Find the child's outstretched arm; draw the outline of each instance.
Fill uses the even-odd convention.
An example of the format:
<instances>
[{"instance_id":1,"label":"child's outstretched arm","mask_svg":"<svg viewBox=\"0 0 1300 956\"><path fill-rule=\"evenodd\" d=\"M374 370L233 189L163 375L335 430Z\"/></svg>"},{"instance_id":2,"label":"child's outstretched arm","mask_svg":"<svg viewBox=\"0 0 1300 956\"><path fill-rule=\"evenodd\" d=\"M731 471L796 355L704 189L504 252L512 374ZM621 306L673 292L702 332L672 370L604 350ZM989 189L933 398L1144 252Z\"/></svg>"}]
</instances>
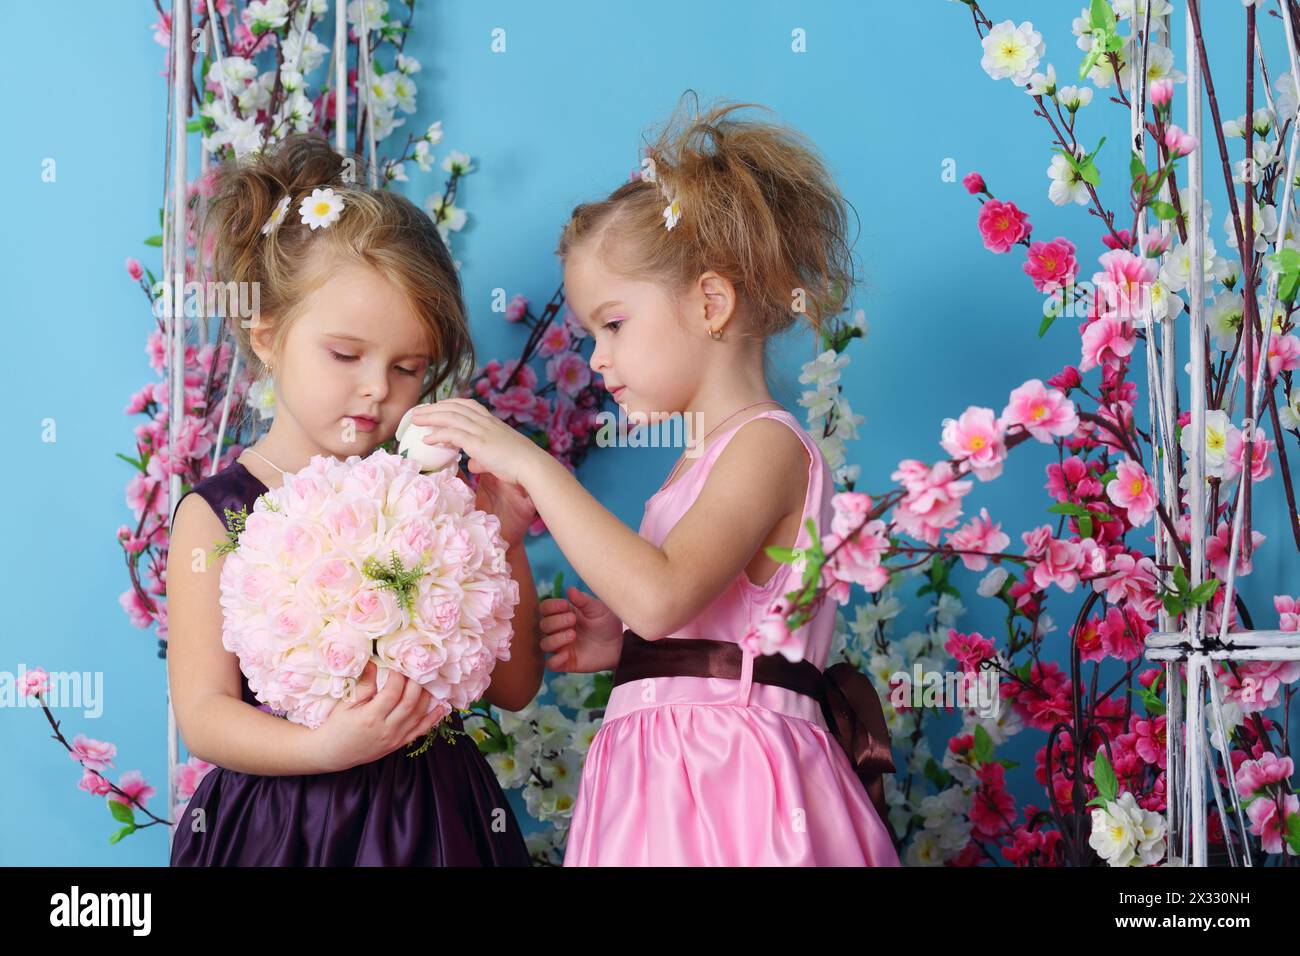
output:
<instances>
[{"instance_id":1,"label":"child's outstretched arm","mask_svg":"<svg viewBox=\"0 0 1300 956\"><path fill-rule=\"evenodd\" d=\"M713 466L697 498L658 548L644 539L597 501L560 462L474 400L457 398L418 408L412 421L432 428L426 440L454 443L469 452L471 472L490 471L499 478L522 484L574 570L628 627L646 639L657 639L678 629L711 603L746 567L780 519L802 506L809 460L802 444L787 425L769 420L747 422L737 430Z\"/></svg>"}]
</instances>

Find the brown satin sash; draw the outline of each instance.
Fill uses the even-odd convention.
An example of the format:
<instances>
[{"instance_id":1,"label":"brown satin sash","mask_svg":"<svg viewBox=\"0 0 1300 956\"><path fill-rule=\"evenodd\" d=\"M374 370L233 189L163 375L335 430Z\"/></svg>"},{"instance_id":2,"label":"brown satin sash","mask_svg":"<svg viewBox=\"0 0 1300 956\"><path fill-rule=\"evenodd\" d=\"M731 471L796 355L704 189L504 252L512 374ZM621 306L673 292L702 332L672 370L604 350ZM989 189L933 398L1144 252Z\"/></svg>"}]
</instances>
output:
<instances>
[{"instance_id":1,"label":"brown satin sash","mask_svg":"<svg viewBox=\"0 0 1300 956\"><path fill-rule=\"evenodd\" d=\"M823 671L806 659L793 663L780 654L756 656L753 661L752 681L786 688L818 701L830 732L841 746L895 843L884 797L883 773L894 772L889 734L879 697L869 678L847 662L840 662ZM650 642L629 630L624 632L621 656L613 676L613 685L654 677L687 676L740 680L744 653L738 643L727 641L669 638Z\"/></svg>"}]
</instances>

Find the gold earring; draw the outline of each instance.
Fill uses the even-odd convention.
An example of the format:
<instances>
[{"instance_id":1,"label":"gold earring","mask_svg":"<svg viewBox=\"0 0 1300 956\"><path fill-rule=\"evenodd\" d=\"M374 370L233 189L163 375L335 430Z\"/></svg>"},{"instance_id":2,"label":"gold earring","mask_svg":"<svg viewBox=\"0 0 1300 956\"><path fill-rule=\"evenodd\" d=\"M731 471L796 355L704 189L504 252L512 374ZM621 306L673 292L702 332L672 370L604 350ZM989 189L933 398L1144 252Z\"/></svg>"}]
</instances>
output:
<instances>
[{"instance_id":1,"label":"gold earring","mask_svg":"<svg viewBox=\"0 0 1300 956\"><path fill-rule=\"evenodd\" d=\"M710 335L713 340L718 341L722 339L722 331L714 329L710 329Z\"/></svg>"}]
</instances>

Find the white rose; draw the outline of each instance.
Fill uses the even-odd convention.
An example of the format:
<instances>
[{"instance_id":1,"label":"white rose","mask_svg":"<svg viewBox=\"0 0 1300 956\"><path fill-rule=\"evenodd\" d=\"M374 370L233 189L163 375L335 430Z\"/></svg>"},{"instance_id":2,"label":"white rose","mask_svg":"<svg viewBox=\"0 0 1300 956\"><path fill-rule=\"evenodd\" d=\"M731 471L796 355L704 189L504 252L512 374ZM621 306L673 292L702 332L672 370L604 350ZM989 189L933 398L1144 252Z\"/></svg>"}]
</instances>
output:
<instances>
[{"instance_id":1,"label":"white rose","mask_svg":"<svg viewBox=\"0 0 1300 956\"><path fill-rule=\"evenodd\" d=\"M405 413L396 431L398 442L398 453L404 455L418 464L421 472L436 472L450 466L454 467L460 457L460 451L457 447L441 443L429 443L423 440L431 431L430 427L412 424L411 419L415 410L422 406L414 406Z\"/></svg>"}]
</instances>

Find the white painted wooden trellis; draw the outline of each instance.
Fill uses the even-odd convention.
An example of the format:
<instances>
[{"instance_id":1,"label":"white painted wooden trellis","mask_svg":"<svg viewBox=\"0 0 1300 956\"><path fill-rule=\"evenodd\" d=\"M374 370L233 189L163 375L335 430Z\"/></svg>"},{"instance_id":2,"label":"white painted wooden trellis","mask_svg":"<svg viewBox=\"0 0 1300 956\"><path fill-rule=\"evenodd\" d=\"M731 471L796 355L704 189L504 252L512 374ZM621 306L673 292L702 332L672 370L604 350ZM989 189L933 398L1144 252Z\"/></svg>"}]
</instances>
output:
<instances>
[{"instance_id":1,"label":"white painted wooden trellis","mask_svg":"<svg viewBox=\"0 0 1300 956\"><path fill-rule=\"evenodd\" d=\"M163 277L171 285L178 272L183 289L186 258L187 148L187 116L192 68L191 43L199 40L203 49L210 38L191 34L191 4L186 0L172 0L171 59L167 160L169 188L164 199L163 232ZM333 59L333 96L336 150L347 156L347 29L345 0L335 0ZM378 181L370 75L369 30L364 2L359 5L357 111L366 118L368 150L368 185L374 189ZM174 295L172 308L166 311L164 331L170 357L166 367L170 410L183 409L184 393L183 372L185 347L184 296ZM168 683L167 706L167 813L176 811L176 772L179 762L178 732ZM234 348L209 475L218 470L229 418L233 384L240 372L240 356ZM204 0L215 61L223 73L221 38L211 0ZM174 474L168 479L169 523L182 494L181 475ZM168 458L173 460L177 432L183 416L171 413L168 420ZM208 154L202 151L201 173L207 170ZM202 327L203 342L209 340L206 319ZM229 108L229 94L223 83L222 92ZM169 827L169 849L175 828Z\"/></svg>"},{"instance_id":2,"label":"white painted wooden trellis","mask_svg":"<svg viewBox=\"0 0 1300 956\"><path fill-rule=\"evenodd\" d=\"M1217 757L1225 768L1232 813L1244 838L1247 825L1227 754L1221 690L1213 671L1213 661L1283 661L1300 659L1300 634L1280 631L1227 631L1234 599L1246 485L1239 475L1223 606L1217 637L1224 647L1212 649L1206 644L1204 606L1195 607L1184 618L1185 628L1173 631L1171 617L1161 608L1158 629L1146 638L1146 658L1164 663L1166 714L1167 865L1207 866L1206 771L1225 837L1230 865L1253 865L1248 838L1241 841L1245 856L1239 857L1232 844L1229 814L1214 766L1215 753L1205 736L1208 719L1224 748ZM1188 157L1189 315L1190 393L1192 448L1188 464L1190 495L1191 588L1204 581L1207 497L1206 468L1205 319L1204 257L1203 160L1206 139L1202 116L1202 75L1193 28L1192 10L1186 3L1187 129L1198 145ZM1148 320L1147 376L1153 440L1157 449L1161 500L1170 515L1182 513L1175 464L1179 451L1172 423L1176 345L1172 320L1160 322L1161 354L1154 354L1155 330ZM1133 146L1144 159L1145 45L1142 68L1130 72L1131 129ZM1279 212L1278 237L1285 237L1291 212L1300 111L1293 120ZM1251 408L1247 409L1241 425L1247 442L1252 437L1263 395L1261 380L1266 361L1260 357L1254 372ZM1292 77L1300 75L1290 6L1282 0L1281 8ZM1155 527L1156 552L1162 563L1172 565L1179 559L1164 527L1158 520ZM1279 278L1275 271L1269 275L1265 316L1273 315ZM1273 323L1265 321L1258 356L1267 356ZM1171 47L1170 15L1154 23ZM1231 419L1236 393L1236 370L1225 410ZM1145 248L1145 216L1138 223L1138 247ZM1180 669L1186 663L1186 698L1181 690ZM1167 240L1172 224L1162 220L1161 233ZM1262 87L1273 106L1267 82ZM1262 61L1258 35L1255 47Z\"/></svg>"}]
</instances>

